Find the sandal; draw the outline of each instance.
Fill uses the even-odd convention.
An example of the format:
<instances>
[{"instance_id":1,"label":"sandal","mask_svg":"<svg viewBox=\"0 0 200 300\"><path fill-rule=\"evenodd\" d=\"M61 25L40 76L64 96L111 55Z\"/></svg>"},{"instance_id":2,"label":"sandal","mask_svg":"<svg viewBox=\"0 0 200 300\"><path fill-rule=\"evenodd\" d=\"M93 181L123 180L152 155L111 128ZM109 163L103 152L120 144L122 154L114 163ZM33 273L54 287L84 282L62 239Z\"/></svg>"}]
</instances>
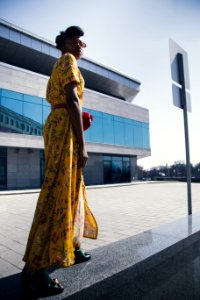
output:
<instances>
[{"instance_id":1,"label":"sandal","mask_svg":"<svg viewBox=\"0 0 200 300\"><path fill-rule=\"evenodd\" d=\"M42 269L43 270L38 270L31 274L27 273L23 270L21 274L21 278L22 290L23 294L25 294L34 297L45 296L49 296L58 294L62 293L64 289L63 285L59 282L57 278L53 279L51 279L46 270Z\"/></svg>"},{"instance_id":2,"label":"sandal","mask_svg":"<svg viewBox=\"0 0 200 300\"><path fill-rule=\"evenodd\" d=\"M59 294L63 292L64 288L62 284L61 284L57 278L53 279L51 279L48 285L45 284L40 286L38 290L40 296L51 296Z\"/></svg>"},{"instance_id":3,"label":"sandal","mask_svg":"<svg viewBox=\"0 0 200 300\"><path fill-rule=\"evenodd\" d=\"M85 262L91 259L91 255L87 253L86 253L80 248L74 251L75 257L75 264L76 264L80 263Z\"/></svg>"}]
</instances>

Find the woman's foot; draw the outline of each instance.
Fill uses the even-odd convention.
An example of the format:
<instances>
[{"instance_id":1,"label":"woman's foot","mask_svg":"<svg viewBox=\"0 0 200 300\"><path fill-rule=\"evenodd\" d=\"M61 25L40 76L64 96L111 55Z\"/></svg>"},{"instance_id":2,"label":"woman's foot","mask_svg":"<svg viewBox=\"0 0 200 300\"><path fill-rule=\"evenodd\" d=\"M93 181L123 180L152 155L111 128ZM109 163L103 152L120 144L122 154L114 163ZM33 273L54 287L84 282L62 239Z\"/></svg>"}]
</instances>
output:
<instances>
[{"instance_id":1,"label":"woman's foot","mask_svg":"<svg viewBox=\"0 0 200 300\"><path fill-rule=\"evenodd\" d=\"M76 264L80 263L85 262L91 259L91 255L87 253L85 253L80 247L78 250L77 248L74 252L75 256L75 262Z\"/></svg>"},{"instance_id":2,"label":"woman's foot","mask_svg":"<svg viewBox=\"0 0 200 300\"><path fill-rule=\"evenodd\" d=\"M22 290L25 292L31 295L44 296L49 296L59 294L63 292L64 288L60 282L56 279L51 279L46 270L42 269L38 270L33 273L27 273L24 269L21 274Z\"/></svg>"}]
</instances>

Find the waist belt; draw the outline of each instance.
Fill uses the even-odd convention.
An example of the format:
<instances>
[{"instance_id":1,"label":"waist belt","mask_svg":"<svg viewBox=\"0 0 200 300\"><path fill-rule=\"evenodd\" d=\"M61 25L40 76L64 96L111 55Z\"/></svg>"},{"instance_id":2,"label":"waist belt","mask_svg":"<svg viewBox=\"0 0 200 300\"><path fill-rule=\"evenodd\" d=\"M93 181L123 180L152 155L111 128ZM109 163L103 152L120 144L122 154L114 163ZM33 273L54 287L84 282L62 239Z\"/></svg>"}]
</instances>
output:
<instances>
[{"instance_id":1,"label":"waist belt","mask_svg":"<svg viewBox=\"0 0 200 300\"><path fill-rule=\"evenodd\" d=\"M59 103L61 104L51 105L52 110L60 108L64 108L67 109L67 105L64 103Z\"/></svg>"}]
</instances>

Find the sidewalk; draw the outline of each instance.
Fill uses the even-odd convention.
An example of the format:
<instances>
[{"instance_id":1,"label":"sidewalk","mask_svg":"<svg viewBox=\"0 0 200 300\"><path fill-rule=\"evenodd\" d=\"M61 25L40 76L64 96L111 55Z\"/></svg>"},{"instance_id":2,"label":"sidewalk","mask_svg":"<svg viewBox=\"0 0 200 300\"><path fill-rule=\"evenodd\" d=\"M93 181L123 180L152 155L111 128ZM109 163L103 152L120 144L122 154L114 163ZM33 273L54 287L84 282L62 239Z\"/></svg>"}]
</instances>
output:
<instances>
[{"instance_id":1,"label":"sidewalk","mask_svg":"<svg viewBox=\"0 0 200 300\"><path fill-rule=\"evenodd\" d=\"M94 249L125 238L174 220L187 215L187 188L186 183L159 183L152 184L138 184L126 185L115 187L87 188L88 200L90 206L98 222L99 228L99 235L98 240L83 239L83 249L88 250ZM39 193L33 192L29 194L25 193L17 193L10 195L0 195L0 278L19 273L23 267L22 257L24 253L25 247L35 208ZM200 184L192 184L193 212L200 212Z\"/></svg>"}]
</instances>

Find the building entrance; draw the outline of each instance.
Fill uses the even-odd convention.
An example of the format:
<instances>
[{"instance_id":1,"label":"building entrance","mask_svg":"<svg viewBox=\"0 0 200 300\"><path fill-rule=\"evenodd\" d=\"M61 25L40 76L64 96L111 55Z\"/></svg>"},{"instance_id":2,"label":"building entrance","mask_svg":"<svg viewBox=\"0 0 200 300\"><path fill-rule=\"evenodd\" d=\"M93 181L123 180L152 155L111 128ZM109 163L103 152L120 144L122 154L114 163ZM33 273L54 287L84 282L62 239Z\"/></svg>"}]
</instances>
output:
<instances>
[{"instance_id":1,"label":"building entrance","mask_svg":"<svg viewBox=\"0 0 200 300\"><path fill-rule=\"evenodd\" d=\"M105 184L110 183L115 183L130 182L130 157L120 156L112 156L104 155L104 182Z\"/></svg>"}]
</instances>

